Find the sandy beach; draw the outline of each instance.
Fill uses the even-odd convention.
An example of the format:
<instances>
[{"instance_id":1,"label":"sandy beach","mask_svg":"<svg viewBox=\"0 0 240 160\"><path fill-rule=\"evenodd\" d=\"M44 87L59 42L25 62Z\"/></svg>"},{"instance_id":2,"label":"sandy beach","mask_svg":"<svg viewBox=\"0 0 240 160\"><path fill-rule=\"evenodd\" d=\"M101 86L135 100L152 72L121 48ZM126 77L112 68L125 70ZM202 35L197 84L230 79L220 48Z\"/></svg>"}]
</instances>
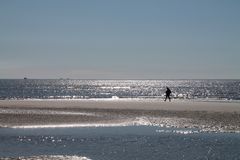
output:
<instances>
[{"instance_id":1,"label":"sandy beach","mask_svg":"<svg viewBox=\"0 0 240 160\"><path fill-rule=\"evenodd\" d=\"M0 101L0 127L34 127L69 126L91 126L114 125L157 125L165 127L197 128L201 130L212 131L229 131L240 132L240 103L216 102L208 102L182 101L164 102L161 100L136 100L126 99L124 100L4 100Z\"/></svg>"},{"instance_id":2,"label":"sandy beach","mask_svg":"<svg viewBox=\"0 0 240 160\"><path fill-rule=\"evenodd\" d=\"M224 157L224 159L235 159L239 157L240 109L239 103L217 102L180 101L166 102L159 100L141 100L126 99L108 100L6 100L0 101L0 137L1 141L0 146L0 159L8 160L23 159L27 160L36 159L52 160L75 159L83 160L94 159L114 159L118 160L139 158L140 159L159 159L159 157L167 157L167 159L177 159L182 155L187 159L203 159Z\"/></svg>"}]
</instances>

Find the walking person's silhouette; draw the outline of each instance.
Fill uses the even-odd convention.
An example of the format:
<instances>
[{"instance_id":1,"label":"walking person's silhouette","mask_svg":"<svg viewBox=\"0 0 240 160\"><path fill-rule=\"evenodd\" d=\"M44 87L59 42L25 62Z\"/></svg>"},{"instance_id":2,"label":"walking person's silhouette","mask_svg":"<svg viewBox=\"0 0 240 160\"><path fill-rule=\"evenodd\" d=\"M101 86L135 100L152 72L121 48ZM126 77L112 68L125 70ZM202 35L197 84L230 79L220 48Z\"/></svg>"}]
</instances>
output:
<instances>
[{"instance_id":1,"label":"walking person's silhouette","mask_svg":"<svg viewBox=\"0 0 240 160\"><path fill-rule=\"evenodd\" d=\"M171 90L167 87L167 89L165 93L166 93L166 96L164 101L166 101L168 98L170 103L171 100L170 95L171 94Z\"/></svg>"}]
</instances>

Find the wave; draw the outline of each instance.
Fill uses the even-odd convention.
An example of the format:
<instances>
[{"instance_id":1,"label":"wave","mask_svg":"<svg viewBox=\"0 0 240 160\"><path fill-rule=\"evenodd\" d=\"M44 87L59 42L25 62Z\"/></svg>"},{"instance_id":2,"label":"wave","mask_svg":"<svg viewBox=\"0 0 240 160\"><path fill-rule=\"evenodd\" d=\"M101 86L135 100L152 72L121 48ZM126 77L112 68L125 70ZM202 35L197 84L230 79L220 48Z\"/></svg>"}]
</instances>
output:
<instances>
[{"instance_id":1,"label":"wave","mask_svg":"<svg viewBox=\"0 0 240 160\"><path fill-rule=\"evenodd\" d=\"M22 128L26 129L43 128L68 128L85 127L116 127L133 126L155 126L156 124L151 123L148 118L144 117L137 117L136 119L123 122L115 123L92 123L78 124L80 123L72 124L56 124L38 125L24 125L14 126L8 127L10 126L6 126L4 127L13 128Z\"/></svg>"},{"instance_id":2,"label":"wave","mask_svg":"<svg viewBox=\"0 0 240 160\"><path fill-rule=\"evenodd\" d=\"M1 158L1 160L31 160L35 159L40 160L91 160L90 158L79 156L72 156L56 155L40 155L42 156L38 156L22 157L16 157L18 158L11 157L5 158Z\"/></svg>"},{"instance_id":3,"label":"wave","mask_svg":"<svg viewBox=\"0 0 240 160\"><path fill-rule=\"evenodd\" d=\"M48 124L44 125L40 124L32 125L28 124L30 125L0 126L4 128L21 129L31 129L52 128L83 128L114 127L140 126L153 126L157 127L164 128L164 130L159 130L156 132L162 132L166 133L170 132L178 134L185 134L205 132L229 132L240 133L240 131L238 127L237 128L233 126L228 127L228 128L221 126L221 124L212 126L214 125L211 123L202 123L202 122L198 124L191 119L191 118L163 117L153 117L139 116L141 117L132 118L124 119L126 120L112 122L112 121L107 122L87 123L74 123L68 124L70 123L62 124Z\"/></svg>"},{"instance_id":4,"label":"wave","mask_svg":"<svg viewBox=\"0 0 240 160\"><path fill-rule=\"evenodd\" d=\"M69 80L65 81L61 80L26 80L28 81L20 80L0 80L0 86L1 90L0 95L0 99L25 99L29 98L50 99L80 99L103 98L111 98L115 97L124 98L164 98L167 85L172 91L172 97L175 99L188 99L211 98L223 99L232 100L240 100L239 90L240 88L240 80L136 80L132 81L110 80L100 81L102 80Z\"/></svg>"},{"instance_id":5,"label":"wave","mask_svg":"<svg viewBox=\"0 0 240 160\"><path fill-rule=\"evenodd\" d=\"M113 96L110 98L84 98L86 99L80 98L48 98L44 99L40 98L20 98L2 99L3 100L11 100L15 101L19 100L20 101L164 101L164 98L162 97L135 97L137 98L128 97L122 98L117 96ZM198 102L214 102L231 103L240 103L240 100L227 99L211 98L196 98L192 99L178 98L172 98L171 101L182 102L189 102L193 101Z\"/></svg>"}]
</instances>

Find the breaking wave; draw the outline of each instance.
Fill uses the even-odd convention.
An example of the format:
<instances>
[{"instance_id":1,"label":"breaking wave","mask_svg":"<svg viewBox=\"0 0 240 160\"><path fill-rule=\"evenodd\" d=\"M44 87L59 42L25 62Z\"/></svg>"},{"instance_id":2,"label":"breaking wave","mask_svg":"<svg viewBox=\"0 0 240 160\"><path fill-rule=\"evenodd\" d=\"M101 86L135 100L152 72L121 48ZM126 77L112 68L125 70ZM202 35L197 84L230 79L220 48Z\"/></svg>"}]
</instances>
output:
<instances>
[{"instance_id":1,"label":"breaking wave","mask_svg":"<svg viewBox=\"0 0 240 160\"><path fill-rule=\"evenodd\" d=\"M55 155L41 155L43 156L38 156L24 157L10 158L12 157L6 158L1 158L1 160L35 160L33 159L40 160L92 160L86 157L76 156L71 156Z\"/></svg>"}]
</instances>

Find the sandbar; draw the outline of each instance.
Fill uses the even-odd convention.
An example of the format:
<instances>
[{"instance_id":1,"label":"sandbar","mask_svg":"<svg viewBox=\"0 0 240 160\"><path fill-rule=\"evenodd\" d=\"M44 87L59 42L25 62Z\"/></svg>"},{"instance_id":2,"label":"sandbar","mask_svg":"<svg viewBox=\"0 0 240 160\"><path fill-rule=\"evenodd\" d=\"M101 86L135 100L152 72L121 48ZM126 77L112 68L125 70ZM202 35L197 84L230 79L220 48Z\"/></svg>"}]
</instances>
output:
<instances>
[{"instance_id":1,"label":"sandbar","mask_svg":"<svg viewBox=\"0 0 240 160\"><path fill-rule=\"evenodd\" d=\"M144 100L124 99L117 100L0 100L0 127L16 127L39 126L44 126L71 125L75 126L108 125L114 124L127 125L131 124L134 125L158 125L166 127L173 127L196 128L209 131L221 131L240 132L240 103L228 102L209 102L187 101L180 101L176 100L171 102L165 102L159 99L154 100L142 99Z\"/></svg>"}]
</instances>

